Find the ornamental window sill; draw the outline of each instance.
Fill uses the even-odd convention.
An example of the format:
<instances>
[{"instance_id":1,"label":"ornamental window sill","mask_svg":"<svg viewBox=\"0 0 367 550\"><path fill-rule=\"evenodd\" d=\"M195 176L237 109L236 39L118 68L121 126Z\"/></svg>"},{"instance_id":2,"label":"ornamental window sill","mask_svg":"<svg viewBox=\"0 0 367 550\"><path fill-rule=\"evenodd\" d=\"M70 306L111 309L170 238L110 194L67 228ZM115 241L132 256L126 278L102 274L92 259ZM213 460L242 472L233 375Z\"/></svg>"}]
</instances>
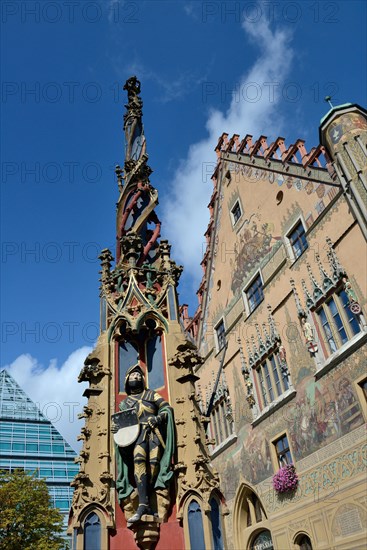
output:
<instances>
[{"instance_id":1,"label":"ornamental window sill","mask_svg":"<svg viewBox=\"0 0 367 550\"><path fill-rule=\"evenodd\" d=\"M222 442L218 445L214 447L212 451L210 451L210 455L211 459L215 459L218 455L237 441L237 436L234 432Z\"/></svg>"},{"instance_id":2,"label":"ornamental window sill","mask_svg":"<svg viewBox=\"0 0 367 550\"><path fill-rule=\"evenodd\" d=\"M318 369L315 374L315 378L318 379L345 359L360 347L367 341L367 333L363 330L342 346L327 359L325 361Z\"/></svg>"},{"instance_id":3,"label":"ornamental window sill","mask_svg":"<svg viewBox=\"0 0 367 550\"><path fill-rule=\"evenodd\" d=\"M264 408L252 422L251 424L254 428L256 426L265 419L271 415L277 410L292 399L297 393L295 389L290 388L281 395L274 401Z\"/></svg>"}]
</instances>

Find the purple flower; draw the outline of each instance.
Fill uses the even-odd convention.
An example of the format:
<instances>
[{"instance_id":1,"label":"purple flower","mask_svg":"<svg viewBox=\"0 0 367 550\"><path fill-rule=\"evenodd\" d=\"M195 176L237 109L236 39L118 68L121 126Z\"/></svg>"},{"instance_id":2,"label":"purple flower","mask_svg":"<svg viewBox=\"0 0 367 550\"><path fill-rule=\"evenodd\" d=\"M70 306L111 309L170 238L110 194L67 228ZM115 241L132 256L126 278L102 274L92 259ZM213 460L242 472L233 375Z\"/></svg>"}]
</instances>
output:
<instances>
[{"instance_id":1,"label":"purple flower","mask_svg":"<svg viewBox=\"0 0 367 550\"><path fill-rule=\"evenodd\" d=\"M273 477L273 486L275 490L279 493L284 493L296 490L299 480L295 468L293 464L287 464L279 469L279 470Z\"/></svg>"}]
</instances>

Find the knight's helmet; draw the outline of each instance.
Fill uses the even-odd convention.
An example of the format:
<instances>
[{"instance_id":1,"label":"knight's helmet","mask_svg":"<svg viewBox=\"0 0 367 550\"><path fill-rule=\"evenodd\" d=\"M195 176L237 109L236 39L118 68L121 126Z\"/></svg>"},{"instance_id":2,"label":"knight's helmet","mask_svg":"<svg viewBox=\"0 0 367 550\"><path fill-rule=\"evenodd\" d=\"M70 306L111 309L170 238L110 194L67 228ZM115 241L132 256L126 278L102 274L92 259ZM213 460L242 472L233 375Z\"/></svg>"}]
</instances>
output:
<instances>
[{"instance_id":1,"label":"knight's helmet","mask_svg":"<svg viewBox=\"0 0 367 550\"><path fill-rule=\"evenodd\" d=\"M130 382L129 381L129 376L134 372L138 372L140 373L142 378L141 383L141 390L146 389L145 377L144 372L140 366L139 363L137 363L129 368L126 373L125 380L125 390L126 394L130 395L132 393L130 384L132 383Z\"/></svg>"}]
</instances>

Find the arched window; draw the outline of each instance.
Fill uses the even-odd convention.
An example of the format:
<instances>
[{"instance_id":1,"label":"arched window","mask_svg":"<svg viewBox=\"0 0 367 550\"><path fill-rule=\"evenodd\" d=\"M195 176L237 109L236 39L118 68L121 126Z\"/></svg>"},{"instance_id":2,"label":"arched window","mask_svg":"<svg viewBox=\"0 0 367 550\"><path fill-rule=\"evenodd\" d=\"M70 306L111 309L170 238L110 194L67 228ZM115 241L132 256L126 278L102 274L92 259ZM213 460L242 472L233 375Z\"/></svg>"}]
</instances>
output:
<instances>
[{"instance_id":1,"label":"arched window","mask_svg":"<svg viewBox=\"0 0 367 550\"><path fill-rule=\"evenodd\" d=\"M243 510L246 515L246 523L247 527L254 526L259 523L266 519L266 515L258 497L252 492L248 492L245 503L244 502Z\"/></svg>"},{"instance_id":2,"label":"arched window","mask_svg":"<svg viewBox=\"0 0 367 550\"><path fill-rule=\"evenodd\" d=\"M205 550L204 534L202 516L201 508L199 504L196 500L192 500L188 507L188 519L190 542L191 550Z\"/></svg>"},{"instance_id":3,"label":"arched window","mask_svg":"<svg viewBox=\"0 0 367 550\"><path fill-rule=\"evenodd\" d=\"M248 550L273 550L273 546L272 537L270 529L270 523L260 498L248 485L242 484L238 491L235 502L233 512L233 528L235 547Z\"/></svg>"},{"instance_id":4,"label":"arched window","mask_svg":"<svg viewBox=\"0 0 367 550\"><path fill-rule=\"evenodd\" d=\"M211 509L210 515L212 528L213 550L224 550L223 543L223 539L221 521L219 504L216 498L212 497L210 501L210 505Z\"/></svg>"},{"instance_id":5,"label":"arched window","mask_svg":"<svg viewBox=\"0 0 367 550\"><path fill-rule=\"evenodd\" d=\"M312 550L312 546L311 541L308 535L304 534L300 534L295 541L297 546L298 550Z\"/></svg>"},{"instance_id":6,"label":"arched window","mask_svg":"<svg viewBox=\"0 0 367 550\"><path fill-rule=\"evenodd\" d=\"M84 524L84 550L101 550L101 525L99 517L96 513L92 512L86 517Z\"/></svg>"},{"instance_id":7,"label":"arched window","mask_svg":"<svg viewBox=\"0 0 367 550\"><path fill-rule=\"evenodd\" d=\"M263 530L255 537L251 545L251 550L273 550L273 545L270 531L268 530Z\"/></svg>"}]
</instances>

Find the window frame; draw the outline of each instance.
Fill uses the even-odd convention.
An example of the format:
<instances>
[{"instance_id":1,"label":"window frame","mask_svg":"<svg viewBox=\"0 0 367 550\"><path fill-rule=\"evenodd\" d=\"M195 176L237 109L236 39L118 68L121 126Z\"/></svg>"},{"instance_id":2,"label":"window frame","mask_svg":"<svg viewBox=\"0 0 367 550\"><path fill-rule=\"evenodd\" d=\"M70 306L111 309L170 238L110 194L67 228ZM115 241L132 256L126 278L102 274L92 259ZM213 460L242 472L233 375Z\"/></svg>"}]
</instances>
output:
<instances>
[{"instance_id":1,"label":"window frame","mask_svg":"<svg viewBox=\"0 0 367 550\"><path fill-rule=\"evenodd\" d=\"M297 217L297 219L286 232L284 239L288 255L292 262L293 263L299 259L309 248L309 244L307 238L307 227L303 216ZM307 245L305 248L303 248L300 254L296 255L294 247L291 240L291 235L295 232L299 225L302 225L303 230Z\"/></svg>"},{"instance_id":2,"label":"window frame","mask_svg":"<svg viewBox=\"0 0 367 550\"><path fill-rule=\"evenodd\" d=\"M240 199L238 198L237 198L230 209L230 214L232 225L233 228L237 225L243 214L243 211ZM238 207L239 212L239 216L237 218L235 212Z\"/></svg>"},{"instance_id":3,"label":"window frame","mask_svg":"<svg viewBox=\"0 0 367 550\"><path fill-rule=\"evenodd\" d=\"M289 434L287 430L282 430L284 431L280 432L270 440L270 453L273 466L275 472L277 472L279 469L287 464L291 464L295 465L295 459ZM284 439L286 437L288 444L287 452L288 451L291 458L291 462L287 462L283 463L280 462L279 456L276 445L280 440Z\"/></svg>"},{"instance_id":4,"label":"window frame","mask_svg":"<svg viewBox=\"0 0 367 550\"><path fill-rule=\"evenodd\" d=\"M224 349L227 343L226 334L226 329L224 317L222 317L216 324L214 327L215 335L215 342L217 353L218 353ZM223 326L223 332L222 330L219 335L218 331L219 327L220 327ZM221 340L223 337L224 341L222 345Z\"/></svg>"},{"instance_id":5,"label":"window frame","mask_svg":"<svg viewBox=\"0 0 367 550\"><path fill-rule=\"evenodd\" d=\"M252 367L255 372L255 378L256 382L255 386L260 410L260 414L267 407L278 401L290 389L291 385L289 381L282 371L279 357L279 353L277 349L273 349L260 361ZM277 382L274 373L274 366L277 374L280 388L282 390L279 394L277 390Z\"/></svg>"},{"instance_id":6,"label":"window frame","mask_svg":"<svg viewBox=\"0 0 367 550\"><path fill-rule=\"evenodd\" d=\"M278 469L289 464L294 464L294 461L290 443L288 435L285 431L281 435L272 440L272 444L274 449L276 460L277 467ZM277 444L286 439L288 446L283 448L282 450L278 450ZM288 461L288 454L290 457L290 461ZM286 457L285 461L282 457Z\"/></svg>"},{"instance_id":7,"label":"window frame","mask_svg":"<svg viewBox=\"0 0 367 550\"><path fill-rule=\"evenodd\" d=\"M320 342L323 355L325 361L338 354L343 347L348 345L352 340L363 332L361 315L359 319L351 312L348 314L347 310L348 306L346 301L342 297L342 293L346 291L339 285L323 299L311 310L314 314L312 316ZM331 303L335 304L336 314L332 312ZM358 325L359 331L355 332L354 324ZM330 333L329 337L325 328L326 324ZM347 336L343 342L342 331ZM323 314L326 323L320 319ZM331 340L336 348L332 350ZM340 320L341 326L338 326L338 319Z\"/></svg>"},{"instance_id":8,"label":"window frame","mask_svg":"<svg viewBox=\"0 0 367 550\"><path fill-rule=\"evenodd\" d=\"M254 274L244 288L242 292L245 305L246 315L248 316L254 312L264 300L264 282L262 274L259 268ZM261 298L252 309L251 305L250 300L248 296L248 293L251 287L253 287L258 278L260 278L261 284L260 288L261 290Z\"/></svg>"},{"instance_id":9,"label":"window frame","mask_svg":"<svg viewBox=\"0 0 367 550\"><path fill-rule=\"evenodd\" d=\"M211 438L215 440L215 443L212 447L211 453L215 452L218 447L224 444L228 441L235 435L234 426L234 422L230 422L226 416L225 412L226 400L225 396L222 396L214 405L210 415L210 430Z\"/></svg>"}]
</instances>

